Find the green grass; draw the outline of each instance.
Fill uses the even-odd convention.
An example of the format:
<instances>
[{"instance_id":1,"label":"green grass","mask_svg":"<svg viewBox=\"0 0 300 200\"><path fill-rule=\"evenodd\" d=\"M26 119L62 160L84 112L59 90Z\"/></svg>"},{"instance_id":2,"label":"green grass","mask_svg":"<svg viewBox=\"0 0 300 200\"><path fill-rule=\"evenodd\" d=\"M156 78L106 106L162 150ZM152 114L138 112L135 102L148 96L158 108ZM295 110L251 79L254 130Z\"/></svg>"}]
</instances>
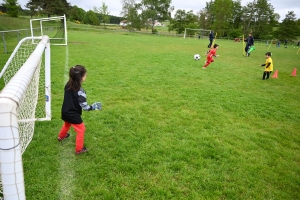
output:
<instances>
[{"instance_id":1,"label":"green grass","mask_svg":"<svg viewBox=\"0 0 300 200\"><path fill-rule=\"evenodd\" d=\"M300 195L300 141L299 137L300 105L300 78L290 76L293 70L299 66L299 55L296 49L290 46L286 48L272 46L270 50L273 54L274 70L279 70L278 79L261 80L263 68L259 67L265 60L264 54L269 49L263 44L256 44L256 49L250 57L242 57L242 44L226 40L216 40L220 47L218 51L219 56L206 70L202 69L208 40L185 39L181 38L127 34L68 31L68 46L51 46L52 66L52 120L48 122L36 122L34 138L23 155L24 174L27 199L177 199L297 199ZM90 150L84 155L74 155L75 143L75 132L71 130L71 137L61 143L57 142L57 135L63 123L60 116L64 85L67 80L68 68L80 63L87 68L88 76L82 87L87 91L88 102L102 101L104 111L84 112L82 117L86 126L85 144ZM202 57L199 61L194 61L192 56L198 52ZM2 67L4 61L0 59Z\"/></svg>"},{"instance_id":2,"label":"green grass","mask_svg":"<svg viewBox=\"0 0 300 200\"><path fill-rule=\"evenodd\" d=\"M15 30L21 29L30 28L30 23L28 19L22 18L17 18L9 17L6 15L2 14L2 16L0 13L0 31Z\"/></svg>"}]
</instances>

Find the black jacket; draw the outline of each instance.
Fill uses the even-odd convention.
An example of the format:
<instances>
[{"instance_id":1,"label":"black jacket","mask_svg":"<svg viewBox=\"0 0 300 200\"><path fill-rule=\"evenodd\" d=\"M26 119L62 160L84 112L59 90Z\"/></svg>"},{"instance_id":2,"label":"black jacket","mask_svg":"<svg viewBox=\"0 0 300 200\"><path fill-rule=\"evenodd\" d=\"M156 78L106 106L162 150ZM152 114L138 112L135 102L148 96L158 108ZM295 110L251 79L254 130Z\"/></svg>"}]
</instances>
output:
<instances>
[{"instance_id":1,"label":"black jacket","mask_svg":"<svg viewBox=\"0 0 300 200\"><path fill-rule=\"evenodd\" d=\"M246 40L245 42L246 42L248 46L253 46L254 44L254 40L253 36L249 36Z\"/></svg>"},{"instance_id":2,"label":"black jacket","mask_svg":"<svg viewBox=\"0 0 300 200\"><path fill-rule=\"evenodd\" d=\"M209 35L209 40L213 40L214 38L214 32L211 32Z\"/></svg>"},{"instance_id":3,"label":"black jacket","mask_svg":"<svg viewBox=\"0 0 300 200\"><path fill-rule=\"evenodd\" d=\"M64 89L64 98L62 106L61 115L62 120L74 124L79 124L83 122L83 121L81 117L82 113L82 109L86 111L92 110L92 106L91 106L87 104L86 95L85 91L82 88L77 92L70 90L67 89L67 84Z\"/></svg>"}]
</instances>

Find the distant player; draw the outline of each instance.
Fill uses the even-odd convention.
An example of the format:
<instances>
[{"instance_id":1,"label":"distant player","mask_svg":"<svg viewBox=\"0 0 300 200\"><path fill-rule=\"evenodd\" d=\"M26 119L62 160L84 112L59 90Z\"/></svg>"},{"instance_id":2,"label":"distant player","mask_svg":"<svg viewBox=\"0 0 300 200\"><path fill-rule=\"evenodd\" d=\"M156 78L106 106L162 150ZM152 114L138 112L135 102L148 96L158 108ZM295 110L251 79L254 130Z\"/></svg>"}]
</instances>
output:
<instances>
[{"instance_id":1,"label":"distant player","mask_svg":"<svg viewBox=\"0 0 300 200\"><path fill-rule=\"evenodd\" d=\"M252 33L249 33L249 34L248 38L245 39L246 45L245 49L246 55L247 58L248 56L249 58L250 54L248 51L253 45L254 47L254 36L253 38Z\"/></svg>"},{"instance_id":2,"label":"distant player","mask_svg":"<svg viewBox=\"0 0 300 200\"><path fill-rule=\"evenodd\" d=\"M208 48L211 48L213 41L215 37L214 35L214 31L211 31L209 35L209 39L210 43L208 44Z\"/></svg>"},{"instance_id":3,"label":"distant player","mask_svg":"<svg viewBox=\"0 0 300 200\"><path fill-rule=\"evenodd\" d=\"M216 57L220 55L216 55L216 50L217 50L219 45L218 44L214 44L213 47L214 48L210 50L207 52L205 53L208 54L206 59L205 64L203 67L203 69L207 69L206 68L211 62L215 62L214 61L213 57Z\"/></svg>"}]
</instances>

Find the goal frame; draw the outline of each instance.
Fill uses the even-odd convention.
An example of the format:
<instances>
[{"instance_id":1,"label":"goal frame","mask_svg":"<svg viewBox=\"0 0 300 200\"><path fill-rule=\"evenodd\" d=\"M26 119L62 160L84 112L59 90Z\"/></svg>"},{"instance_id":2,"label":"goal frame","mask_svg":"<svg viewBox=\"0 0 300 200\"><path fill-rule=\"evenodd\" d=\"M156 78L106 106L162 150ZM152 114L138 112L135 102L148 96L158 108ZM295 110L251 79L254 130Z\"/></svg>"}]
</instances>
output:
<instances>
[{"instance_id":1,"label":"goal frame","mask_svg":"<svg viewBox=\"0 0 300 200\"><path fill-rule=\"evenodd\" d=\"M23 170L22 157L21 141L19 129L18 108L24 96L26 96L26 92L36 72L38 66L42 60L44 54L45 64L44 64L46 76L46 86L48 87L47 94L49 91L49 97L46 101L46 109L50 109L50 116L48 112L46 119L50 121L51 117L50 82L50 41L48 36L42 36L38 37L27 37L22 39L17 46L5 66L1 72L1 78L13 57L24 41L35 39L39 39L41 41L36 45L35 49L21 67L7 83L1 91L0 94L0 139L0 168L2 187L2 193L5 200L25 200L25 187ZM28 119L28 121L34 121L37 119Z\"/></svg>"},{"instance_id":2,"label":"goal frame","mask_svg":"<svg viewBox=\"0 0 300 200\"><path fill-rule=\"evenodd\" d=\"M186 38L186 34L187 30L191 30L200 31L207 31L211 32L211 30L205 29L197 29L189 28L185 28L184 34L183 38L185 39Z\"/></svg>"},{"instance_id":3,"label":"goal frame","mask_svg":"<svg viewBox=\"0 0 300 200\"><path fill-rule=\"evenodd\" d=\"M50 45L62 45L66 46L68 42L67 32L67 28L66 17L65 15L61 16L45 18L31 19L30 18L30 23L31 37L34 37L33 24L31 24L35 21L39 21L40 22L40 26L41 36L43 36L44 35L43 30L43 22L47 21L58 20L63 20L64 26L64 38L50 38L50 40L56 40L63 39L65 42L61 44L57 44L53 43Z\"/></svg>"},{"instance_id":4,"label":"goal frame","mask_svg":"<svg viewBox=\"0 0 300 200\"><path fill-rule=\"evenodd\" d=\"M44 50L45 52L45 58L44 62L45 66L45 88L47 88L45 91L45 95L46 101L45 108L46 116L43 118L37 118L36 121L46 121L51 120L52 115L51 110L51 74L50 67L51 69L51 64L50 43L50 39ZM11 55L0 73L0 78L2 78L2 77L9 66L9 65L16 54L17 52L20 48L24 41L31 39L33 41L39 39L37 40L42 40L43 38L47 38L51 39L47 36L40 36L36 37L27 37L22 39L18 44Z\"/></svg>"}]
</instances>

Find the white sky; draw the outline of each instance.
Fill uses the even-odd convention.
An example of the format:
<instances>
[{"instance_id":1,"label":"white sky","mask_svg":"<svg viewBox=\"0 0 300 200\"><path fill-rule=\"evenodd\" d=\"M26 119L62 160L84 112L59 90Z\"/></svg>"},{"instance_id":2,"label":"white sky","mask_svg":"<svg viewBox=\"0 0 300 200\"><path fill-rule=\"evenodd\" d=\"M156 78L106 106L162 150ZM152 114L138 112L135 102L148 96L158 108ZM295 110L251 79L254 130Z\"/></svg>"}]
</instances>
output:
<instances>
[{"instance_id":1,"label":"white sky","mask_svg":"<svg viewBox=\"0 0 300 200\"><path fill-rule=\"evenodd\" d=\"M93 10L94 5L98 8L102 6L102 2L106 3L105 4L108 8L110 14L116 16L121 16L120 13L122 9L122 7L121 0L66 0L73 6L75 5L87 11L89 10ZM283 20L288 12L289 11L293 11L296 15L297 19L300 18L300 0L269 0L268 2L272 4L276 13L277 13L282 17L279 19ZM195 14L200 10L206 6L206 2L210 1L208 0L172 0L172 4L175 8L174 12L175 11L179 9L188 11L193 10L194 14ZM19 4L24 8L24 5L29 1L27 0L18 0ZM242 6L245 6L248 2L252 2L254 0L242 0ZM4 1L0 0L0 3Z\"/></svg>"}]
</instances>

